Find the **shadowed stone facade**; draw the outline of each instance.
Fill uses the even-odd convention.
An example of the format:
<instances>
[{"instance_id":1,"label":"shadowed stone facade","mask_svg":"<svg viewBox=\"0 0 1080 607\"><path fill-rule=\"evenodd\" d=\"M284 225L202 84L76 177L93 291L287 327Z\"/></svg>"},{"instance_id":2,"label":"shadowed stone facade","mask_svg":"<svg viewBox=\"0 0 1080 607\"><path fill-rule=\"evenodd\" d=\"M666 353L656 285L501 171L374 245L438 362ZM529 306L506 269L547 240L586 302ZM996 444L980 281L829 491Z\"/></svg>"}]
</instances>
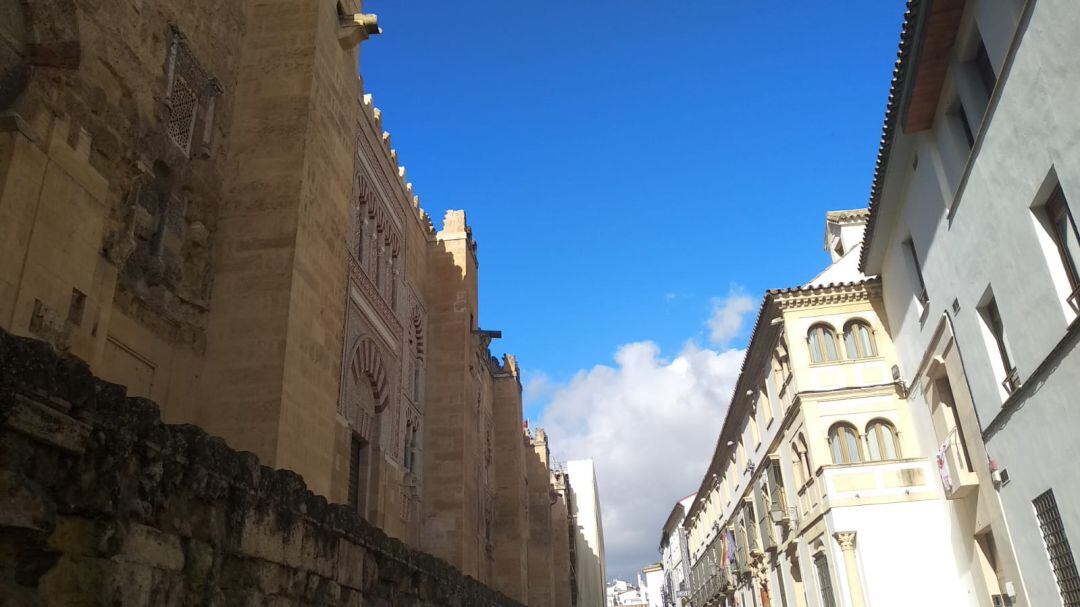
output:
<instances>
[{"instance_id":1,"label":"shadowed stone facade","mask_svg":"<svg viewBox=\"0 0 1080 607\"><path fill-rule=\"evenodd\" d=\"M165 422L194 424L273 467L291 470L316 494L350 507L389 536L451 562L466 574L525 603L530 595L527 562L563 562L548 538L531 534L531 516L566 525L551 506L530 510L526 492L552 493L551 471L532 470L534 447L522 430L521 380L514 358L493 359L488 346L500 333L480 329L477 246L463 211L448 211L439 232L422 209L357 69L360 43L380 30L358 0L141 1L41 0L3 3L0 17L0 329L39 339L86 362L93 373L157 404ZM568 571L544 583L546 597L553 586L570 584Z\"/></svg>"}]
</instances>

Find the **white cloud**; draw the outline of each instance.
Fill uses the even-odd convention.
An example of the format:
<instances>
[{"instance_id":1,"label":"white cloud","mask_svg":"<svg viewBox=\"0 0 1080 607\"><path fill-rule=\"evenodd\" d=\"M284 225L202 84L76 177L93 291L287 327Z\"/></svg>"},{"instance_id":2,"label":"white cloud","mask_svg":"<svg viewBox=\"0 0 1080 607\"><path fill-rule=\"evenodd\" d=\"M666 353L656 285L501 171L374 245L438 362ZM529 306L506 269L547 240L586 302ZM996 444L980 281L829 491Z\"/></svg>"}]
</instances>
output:
<instances>
[{"instance_id":1,"label":"white cloud","mask_svg":"<svg viewBox=\"0 0 1080 607\"><path fill-rule=\"evenodd\" d=\"M645 341L623 345L616 353L614 367L602 365L578 372L569 383L555 390L541 418L541 425L548 431L555 456L562 460L593 457L597 470L605 537L608 576L633 580L634 571L659 559L658 548L662 524L676 501L695 491L710 460L743 357L743 350L710 350L688 342L676 358L664 360L656 343ZM742 304L727 308L744 312L749 309Z\"/></svg>"},{"instance_id":2,"label":"white cloud","mask_svg":"<svg viewBox=\"0 0 1080 607\"><path fill-rule=\"evenodd\" d=\"M559 386L550 379L547 373L527 370L523 370L523 402L528 405L548 400Z\"/></svg>"},{"instance_id":3,"label":"white cloud","mask_svg":"<svg viewBox=\"0 0 1080 607\"><path fill-rule=\"evenodd\" d=\"M726 297L713 299L711 316L707 323L710 330L710 340L714 345L725 346L734 338L740 334L746 314L754 310L755 302L739 286L733 286Z\"/></svg>"}]
</instances>

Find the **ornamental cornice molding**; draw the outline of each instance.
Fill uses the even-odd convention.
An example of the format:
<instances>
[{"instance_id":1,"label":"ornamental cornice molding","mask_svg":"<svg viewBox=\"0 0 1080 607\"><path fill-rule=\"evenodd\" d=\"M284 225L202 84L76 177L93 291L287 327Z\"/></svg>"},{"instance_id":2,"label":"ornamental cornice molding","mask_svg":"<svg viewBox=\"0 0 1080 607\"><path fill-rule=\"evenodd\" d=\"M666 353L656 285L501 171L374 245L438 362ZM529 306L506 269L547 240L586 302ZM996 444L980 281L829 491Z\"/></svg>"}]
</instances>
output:
<instances>
[{"instance_id":1,"label":"ornamental cornice molding","mask_svg":"<svg viewBox=\"0 0 1080 607\"><path fill-rule=\"evenodd\" d=\"M377 288L363 270L353 254L349 254L348 259L348 271L350 283L356 286L364 298L375 311L379 318L390 330L400 343L404 336L404 330L394 313Z\"/></svg>"},{"instance_id":2,"label":"ornamental cornice molding","mask_svg":"<svg viewBox=\"0 0 1080 607\"><path fill-rule=\"evenodd\" d=\"M787 310L832 305L866 302L880 294L880 284L864 282L818 287L801 288L774 292L774 301L781 310Z\"/></svg>"}]
</instances>

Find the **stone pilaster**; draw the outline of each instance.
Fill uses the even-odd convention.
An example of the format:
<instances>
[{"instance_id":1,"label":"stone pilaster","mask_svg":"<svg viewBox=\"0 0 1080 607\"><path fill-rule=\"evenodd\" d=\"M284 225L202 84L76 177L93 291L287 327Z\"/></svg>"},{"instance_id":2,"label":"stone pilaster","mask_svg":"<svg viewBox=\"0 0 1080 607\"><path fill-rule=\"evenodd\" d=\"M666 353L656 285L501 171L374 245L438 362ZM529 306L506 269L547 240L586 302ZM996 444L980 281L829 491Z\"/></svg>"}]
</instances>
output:
<instances>
[{"instance_id":1,"label":"stone pilaster","mask_svg":"<svg viewBox=\"0 0 1080 607\"><path fill-rule=\"evenodd\" d=\"M835 533L834 537L839 544L843 553L845 569L851 603L852 607L866 607L857 563L856 546L856 531L845 531Z\"/></svg>"}]
</instances>

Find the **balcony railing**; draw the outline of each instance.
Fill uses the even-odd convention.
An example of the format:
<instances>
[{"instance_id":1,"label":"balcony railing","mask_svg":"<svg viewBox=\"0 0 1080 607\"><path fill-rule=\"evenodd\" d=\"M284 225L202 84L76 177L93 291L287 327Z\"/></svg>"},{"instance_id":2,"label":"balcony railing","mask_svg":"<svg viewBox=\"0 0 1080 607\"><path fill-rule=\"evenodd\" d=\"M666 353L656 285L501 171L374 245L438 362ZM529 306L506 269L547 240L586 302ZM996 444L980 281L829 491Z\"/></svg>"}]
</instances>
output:
<instances>
[{"instance_id":1,"label":"balcony railing","mask_svg":"<svg viewBox=\"0 0 1080 607\"><path fill-rule=\"evenodd\" d=\"M978 479L971 466L957 430L955 427L940 446L936 455L936 463L943 488L948 499L957 499L965 497L974 491L978 485Z\"/></svg>"}]
</instances>

